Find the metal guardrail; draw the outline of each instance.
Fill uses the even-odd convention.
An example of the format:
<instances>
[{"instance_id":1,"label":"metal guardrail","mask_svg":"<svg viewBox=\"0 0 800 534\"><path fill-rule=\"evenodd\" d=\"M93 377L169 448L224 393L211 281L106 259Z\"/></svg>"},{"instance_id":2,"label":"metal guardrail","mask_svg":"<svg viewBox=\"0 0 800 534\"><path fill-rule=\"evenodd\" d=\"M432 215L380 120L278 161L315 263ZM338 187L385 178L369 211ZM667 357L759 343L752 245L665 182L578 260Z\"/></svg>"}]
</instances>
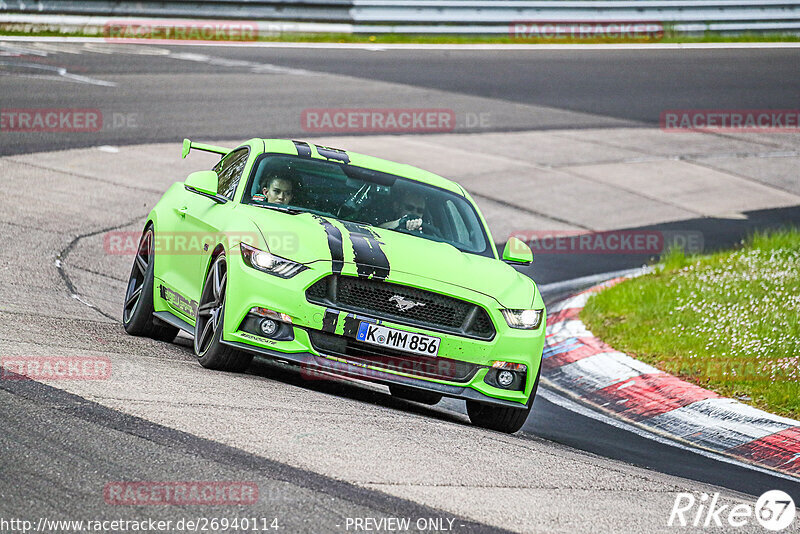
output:
<instances>
[{"instance_id":1,"label":"metal guardrail","mask_svg":"<svg viewBox=\"0 0 800 534\"><path fill-rule=\"evenodd\" d=\"M0 0L0 14L4 13L99 16L110 17L172 18L234 19L284 21L352 22L351 9L353 5L352 0L279 0L273 1L251 0L172 0L160 2L148 1L119 2L110 0L39 0L35 2L20 0Z\"/></svg>"},{"instance_id":2,"label":"metal guardrail","mask_svg":"<svg viewBox=\"0 0 800 534\"><path fill-rule=\"evenodd\" d=\"M285 22L346 24L355 33L476 34L508 34L513 23L567 21L572 23L653 22L667 25L676 32L701 32L706 31L731 32L800 32L800 2L793 0L361 0L185 0L121 2L110 0L40 0L33 2L21 0L0 0L0 23L9 21L7 15L68 15L108 17L236 19Z\"/></svg>"}]
</instances>

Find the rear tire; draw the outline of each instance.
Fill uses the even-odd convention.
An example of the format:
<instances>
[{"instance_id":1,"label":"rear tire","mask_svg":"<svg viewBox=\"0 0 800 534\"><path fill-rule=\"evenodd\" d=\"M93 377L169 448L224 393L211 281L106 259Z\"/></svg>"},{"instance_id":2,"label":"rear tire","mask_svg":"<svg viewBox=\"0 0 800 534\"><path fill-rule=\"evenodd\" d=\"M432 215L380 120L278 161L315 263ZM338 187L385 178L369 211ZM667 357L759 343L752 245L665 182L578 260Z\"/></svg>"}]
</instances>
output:
<instances>
[{"instance_id":1,"label":"rear tire","mask_svg":"<svg viewBox=\"0 0 800 534\"><path fill-rule=\"evenodd\" d=\"M195 325L194 350L200 364L209 369L234 372L243 372L248 368L254 355L236 349L220 342L224 328L223 321L226 289L227 285L227 265L225 256L223 252L214 260L205 282L197 310Z\"/></svg>"},{"instance_id":2,"label":"rear tire","mask_svg":"<svg viewBox=\"0 0 800 534\"><path fill-rule=\"evenodd\" d=\"M442 399L443 395L433 392L417 389L395 384L390 384L389 389L392 396L406 400L417 402L428 405L435 405Z\"/></svg>"},{"instance_id":3,"label":"rear tire","mask_svg":"<svg viewBox=\"0 0 800 534\"><path fill-rule=\"evenodd\" d=\"M141 237L134 260L125 295L122 317L125 330L130 335L150 337L161 341L172 342L178 334L179 329L169 325L156 324L153 317L154 309L153 297L154 291L154 262L155 256L154 245L154 233L152 225L148 225Z\"/></svg>"},{"instance_id":4,"label":"rear tire","mask_svg":"<svg viewBox=\"0 0 800 534\"><path fill-rule=\"evenodd\" d=\"M541 364L528 402L524 408L515 408L491 405L471 400L466 401L467 412L471 422L476 426L488 429L511 434L516 432L521 429L530 414L538 387L541 370Z\"/></svg>"}]
</instances>

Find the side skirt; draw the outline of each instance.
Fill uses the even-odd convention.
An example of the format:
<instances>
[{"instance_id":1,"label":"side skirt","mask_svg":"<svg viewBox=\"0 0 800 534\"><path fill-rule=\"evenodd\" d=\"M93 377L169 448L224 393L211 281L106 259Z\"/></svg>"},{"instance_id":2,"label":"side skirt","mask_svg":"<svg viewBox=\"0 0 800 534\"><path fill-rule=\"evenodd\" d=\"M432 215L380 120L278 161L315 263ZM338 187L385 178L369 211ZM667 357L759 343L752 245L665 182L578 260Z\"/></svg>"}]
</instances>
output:
<instances>
[{"instance_id":1,"label":"side skirt","mask_svg":"<svg viewBox=\"0 0 800 534\"><path fill-rule=\"evenodd\" d=\"M153 314L156 319L180 329L194 336L195 332L195 328L187 322L171 313L167 311L158 311Z\"/></svg>"}]
</instances>

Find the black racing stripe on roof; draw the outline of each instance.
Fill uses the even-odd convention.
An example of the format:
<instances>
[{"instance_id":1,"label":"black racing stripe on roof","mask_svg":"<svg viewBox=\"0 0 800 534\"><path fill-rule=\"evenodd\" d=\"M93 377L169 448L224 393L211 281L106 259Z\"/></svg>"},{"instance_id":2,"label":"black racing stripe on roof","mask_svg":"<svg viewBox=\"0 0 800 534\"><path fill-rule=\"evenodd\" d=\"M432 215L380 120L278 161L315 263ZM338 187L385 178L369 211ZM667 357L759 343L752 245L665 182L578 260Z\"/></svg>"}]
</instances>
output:
<instances>
[{"instance_id":1,"label":"black racing stripe on roof","mask_svg":"<svg viewBox=\"0 0 800 534\"><path fill-rule=\"evenodd\" d=\"M332 262L332 270L333 274L341 274L343 267L343 240L341 231L325 218L317 215L312 215L324 228L327 236L327 240Z\"/></svg>"},{"instance_id":2,"label":"black racing stripe on roof","mask_svg":"<svg viewBox=\"0 0 800 534\"><path fill-rule=\"evenodd\" d=\"M359 278L375 278L383 280L388 277L390 270L390 265L388 259L381 247L383 243L378 240L376 235L367 227L360 224L349 222L344 222L344 225L350 235L350 240L353 246L354 260L356 265Z\"/></svg>"},{"instance_id":3,"label":"black racing stripe on roof","mask_svg":"<svg viewBox=\"0 0 800 534\"><path fill-rule=\"evenodd\" d=\"M299 156L308 157L312 157L312 152L310 147L308 143L302 141L292 140L295 146Z\"/></svg>"}]
</instances>

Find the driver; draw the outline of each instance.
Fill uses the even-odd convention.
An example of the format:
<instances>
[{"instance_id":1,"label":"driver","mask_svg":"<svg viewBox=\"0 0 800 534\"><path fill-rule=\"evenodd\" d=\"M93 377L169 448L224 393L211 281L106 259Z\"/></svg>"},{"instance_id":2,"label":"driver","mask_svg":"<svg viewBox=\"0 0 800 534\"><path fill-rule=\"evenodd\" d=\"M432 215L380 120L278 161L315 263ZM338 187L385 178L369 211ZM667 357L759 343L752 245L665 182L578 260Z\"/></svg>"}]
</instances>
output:
<instances>
[{"instance_id":1,"label":"driver","mask_svg":"<svg viewBox=\"0 0 800 534\"><path fill-rule=\"evenodd\" d=\"M288 174L284 172L271 175L262 180L262 186L261 191L268 203L279 204L285 205L290 203L293 197L295 188L294 182Z\"/></svg>"},{"instance_id":2,"label":"driver","mask_svg":"<svg viewBox=\"0 0 800 534\"><path fill-rule=\"evenodd\" d=\"M380 224L380 228L405 230L415 232L419 232L423 231L423 216L425 209L425 201L424 197L414 194L412 190L405 190L397 196L393 204L395 215L399 218Z\"/></svg>"}]
</instances>

